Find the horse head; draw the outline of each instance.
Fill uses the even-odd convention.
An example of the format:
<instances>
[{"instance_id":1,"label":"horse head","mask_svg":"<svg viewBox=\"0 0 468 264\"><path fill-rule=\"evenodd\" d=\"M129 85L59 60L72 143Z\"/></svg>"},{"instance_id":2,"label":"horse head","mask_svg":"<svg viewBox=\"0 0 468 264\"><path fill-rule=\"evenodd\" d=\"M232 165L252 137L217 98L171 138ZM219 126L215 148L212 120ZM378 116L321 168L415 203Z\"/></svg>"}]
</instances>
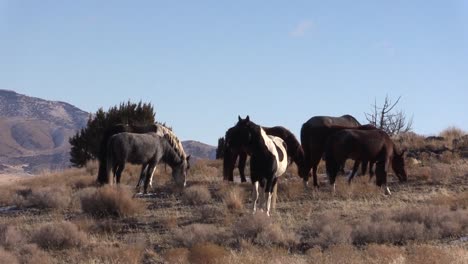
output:
<instances>
[{"instance_id":1,"label":"horse head","mask_svg":"<svg viewBox=\"0 0 468 264\"><path fill-rule=\"evenodd\" d=\"M407 175L405 167L404 156L405 150L400 151L394 148L394 150L392 162L392 168L398 178L400 182L404 182L407 181Z\"/></svg>"},{"instance_id":2,"label":"horse head","mask_svg":"<svg viewBox=\"0 0 468 264\"><path fill-rule=\"evenodd\" d=\"M186 179L188 172L190 168L190 156L191 158L190 154L189 156L182 158L180 162L172 169L172 176L176 184L180 187L185 187L186 183Z\"/></svg>"},{"instance_id":3,"label":"horse head","mask_svg":"<svg viewBox=\"0 0 468 264\"><path fill-rule=\"evenodd\" d=\"M241 149L245 151L250 152L250 145L252 141L252 129L257 125L251 121L250 120L249 116L247 115L246 119L242 119L239 115L237 124L233 127L231 132L230 135L229 145L233 148Z\"/></svg>"}]
</instances>

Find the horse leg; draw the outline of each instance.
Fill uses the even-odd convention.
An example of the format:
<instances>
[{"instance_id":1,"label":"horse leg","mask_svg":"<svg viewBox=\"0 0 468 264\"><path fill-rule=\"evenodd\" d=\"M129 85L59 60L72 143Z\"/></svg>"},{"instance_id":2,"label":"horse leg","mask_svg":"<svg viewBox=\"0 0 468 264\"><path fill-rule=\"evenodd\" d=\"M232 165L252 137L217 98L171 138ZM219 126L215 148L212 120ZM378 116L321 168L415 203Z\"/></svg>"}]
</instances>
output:
<instances>
[{"instance_id":1,"label":"horse leg","mask_svg":"<svg viewBox=\"0 0 468 264\"><path fill-rule=\"evenodd\" d=\"M364 160L364 161L361 162L361 175L365 175L367 172L367 167L369 163L369 162Z\"/></svg>"},{"instance_id":2,"label":"horse leg","mask_svg":"<svg viewBox=\"0 0 468 264\"><path fill-rule=\"evenodd\" d=\"M387 177L388 165L388 161L378 161L376 164L376 185L380 187L385 189L385 194L386 194L390 195L391 193L387 185Z\"/></svg>"},{"instance_id":3,"label":"horse leg","mask_svg":"<svg viewBox=\"0 0 468 264\"><path fill-rule=\"evenodd\" d=\"M371 181L375 173L374 170L374 164L373 162L369 162L369 181Z\"/></svg>"},{"instance_id":4,"label":"horse leg","mask_svg":"<svg viewBox=\"0 0 468 264\"><path fill-rule=\"evenodd\" d=\"M353 168L351 172L348 177L348 184L350 184L352 179L353 179L358 169L360 164L364 164L367 162L360 162L359 160L355 160Z\"/></svg>"},{"instance_id":5,"label":"horse leg","mask_svg":"<svg viewBox=\"0 0 468 264\"><path fill-rule=\"evenodd\" d=\"M153 163L149 163L147 169L145 178L144 187L144 194L147 194L148 187L151 180L152 173L154 172L155 166L157 164ZM151 176L150 174L151 172Z\"/></svg>"},{"instance_id":6,"label":"horse leg","mask_svg":"<svg viewBox=\"0 0 468 264\"><path fill-rule=\"evenodd\" d=\"M246 161L247 157L247 153L245 152L241 152L239 155L239 160L238 167L241 179L241 182L246 182L245 171Z\"/></svg>"},{"instance_id":7,"label":"horse leg","mask_svg":"<svg viewBox=\"0 0 468 264\"><path fill-rule=\"evenodd\" d=\"M277 197L273 197L273 190L275 188L277 179L275 178L276 179L268 180L266 185L265 188L265 194L269 194L268 195L266 206L266 212L267 216L270 216L270 210L272 207L272 198L273 198L273 204L276 204L276 201L274 201L276 198Z\"/></svg>"},{"instance_id":8,"label":"horse leg","mask_svg":"<svg viewBox=\"0 0 468 264\"><path fill-rule=\"evenodd\" d=\"M318 166L321 158L319 155L319 157L312 160L312 165L313 181L314 187L319 188L317 172Z\"/></svg>"},{"instance_id":9,"label":"horse leg","mask_svg":"<svg viewBox=\"0 0 468 264\"><path fill-rule=\"evenodd\" d=\"M255 213L257 209L257 203L259 196L259 181L255 181L253 184L253 193L252 191L253 195L253 212L255 215Z\"/></svg>"},{"instance_id":10,"label":"horse leg","mask_svg":"<svg viewBox=\"0 0 468 264\"><path fill-rule=\"evenodd\" d=\"M230 148L226 148L224 155L223 162L223 180L232 181L233 181L233 171L235 167L235 162L237 158L237 154L233 152Z\"/></svg>"},{"instance_id":11,"label":"horse leg","mask_svg":"<svg viewBox=\"0 0 468 264\"><path fill-rule=\"evenodd\" d=\"M125 163L123 163L119 165L116 170L115 175L116 183L119 184L120 184L121 175L123 170L124 170L125 167Z\"/></svg>"},{"instance_id":12,"label":"horse leg","mask_svg":"<svg viewBox=\"0 0 468 264\"><path fill-rule=\"evenodd\" d=\"M136 190L138 193L145 179L145 172L147 168L147 166L149 165L146 164L142 165L142 166L140 174L140 177L136 186Z\"/></svg>"},{"instance_id":13,"label":"horse leg","mask_svg":"<svg viewBox=\"0 0 468 264\"><path fill-rule=\"evenodd\" d=\"M152 181L153 181L154 174L156 169L156 165L154 165L152 170L151 173L148 169L147 174L150 179L149 183L150 189L153 189Z\"/></svg>"}]
</instances>

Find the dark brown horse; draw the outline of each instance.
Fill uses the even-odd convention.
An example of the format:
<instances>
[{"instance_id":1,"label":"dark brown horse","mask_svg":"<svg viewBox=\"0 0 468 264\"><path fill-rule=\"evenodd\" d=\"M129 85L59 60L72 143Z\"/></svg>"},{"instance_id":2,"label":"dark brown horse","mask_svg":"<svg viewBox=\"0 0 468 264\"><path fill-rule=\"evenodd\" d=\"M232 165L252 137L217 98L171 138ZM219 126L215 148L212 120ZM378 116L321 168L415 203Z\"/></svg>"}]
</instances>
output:
<instances>
[{"instance_id":1,"label":"dark brown horse","mask_svg":"<svg viewBox=\"0 0 468 264\"><path fill-rule=\"evenodd\" d=\"M299 174L302 179L307 186L311 170L312 168L313 180L314 187L318 187L317 170L318 165L323 155L325 144L329 136L336 132L345 128L350 128L357 127L361 125L352 115L344 115L340 117L320 116L314 116L302 125L301 132L301 140L304 156L304 160L299 167Z\"/></svg>"},{"instance_id":2,"label":"dark brown horse","mask_svg":"<svg viewBox=\"0 0 468 264\"><path fill-rule=\"evenodd\" d=\"M106 171L107 165L106 157L107 153L107 144L110 137L116 134L124 132L139 133L157 132L158 127L157 124L143 125L134 125L122 124L118 124L110 127L105 131L102 137L100 145L99 156L98 155L99 167L97 181L100 184L104 184L108 182L108 176ZM143 174L145 167L142 167L142 173Z\"/></svg>"},{"instance_id":3,"label":"dark brown horse","mask_svg":"<svg viewBox=\"0 0 468 264\"><path fill-rule=\"evenodd\" d=\"M242 132L240 128L250 121L249 115L243 120L239 115L238 122L235 126L228 129L225 136L225 149L223 161L223 172L224 180L233 181L233 172L237 158L239 157L238 166L239 171L242 182L246 182L245 172L246 160L249 154L244 142L242 142L241 135ZM287 154L291 159L291 161L295 162L298 167L303 166L302 164L304 160L304 154L301 145L292 132L281 126L277 126L273 127L262 127L265 132L269 135L281 138L287 144Z\"/></svg>"},{"instance_id":4,"label":"dark brown horse","mask_svg":"<svg viewBox=\"0 0 468 264\"><path fill-rule=\"evenodd\" d=\"M387 186L387 175L390 165L391 165L394 172L400 181L407 181L407 176L404 164L403 152L398 150L394 143L390 138L387 133L379 129L368 130L350 129L345 129L335 133L328 138L325 148L325 156L327 173L329 178L330 184L335 184L336 176L341 165L349 158L355 160L354 168L349 180L353 177L360 163L367 164L368 162L376 164L376 182L377 186L385 187L386 193L391 194Z\"/></svg>"}]
</instances>

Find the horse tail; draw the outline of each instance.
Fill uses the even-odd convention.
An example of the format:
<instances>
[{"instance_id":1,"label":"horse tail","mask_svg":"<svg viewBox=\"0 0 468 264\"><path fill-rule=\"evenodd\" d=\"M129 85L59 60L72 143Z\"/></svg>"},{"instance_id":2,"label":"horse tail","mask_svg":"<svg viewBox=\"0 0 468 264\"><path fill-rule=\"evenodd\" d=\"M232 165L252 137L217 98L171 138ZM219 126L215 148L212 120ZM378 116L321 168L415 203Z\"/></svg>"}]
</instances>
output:
<instances>
[{"instance_id":1,"label":"horse tail","mask_svg":"<svg viewBox=\"0 0 468 264\"><path fill-rule=\"evenodd\" d=\"M112 175L112 171L114 163L113 154L113 150L111 146L113 141L112 142L112 138L108 143L106 157L106 165L105 170L106 168L105 175L105 182L111 184L111 186L113 182ZM103 168L104 170L104 166L103 164Z\"/></svg>"},{"instance_id":2,"label":"horse tail","mask_svg":"<svg viewBox=\"0 0 468 264\"><path fill-rule=\"evenodd\" d=\"M275 211L276 207L277 193L278 182L277 181L273 188L272 197L271 205L272 211Z\"/></svg>"}]
</instances>

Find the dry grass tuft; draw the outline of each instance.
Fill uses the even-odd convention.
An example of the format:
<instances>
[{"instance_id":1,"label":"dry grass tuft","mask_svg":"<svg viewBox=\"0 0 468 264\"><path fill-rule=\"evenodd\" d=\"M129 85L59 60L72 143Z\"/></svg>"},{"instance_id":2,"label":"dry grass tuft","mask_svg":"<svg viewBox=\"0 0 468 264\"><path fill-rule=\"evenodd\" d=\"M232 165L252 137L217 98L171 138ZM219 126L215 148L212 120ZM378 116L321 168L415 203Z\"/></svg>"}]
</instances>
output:
<instances>
[{"instance_id":1,"label":"dry grass tuft","mask_svg":"<svg viewBox=\"0 0 468 264\"><path fill-rule=\"evenodd\" d=\"M194 205L199 205L206 204L210 202L211 202L212 198L211 194L206 185L194 185L184 190L184 200L187 204Z\"/></svg>"},{"instance_id":2,"label":"dry grass tuft","mask_svg":"<svg viewBox=\"0 0 468 264\"><path fill-rule=\"evenodd\" d=\"M339 214L332 212L328 212L318 216L313 220L309 222L304 226L302 228L303 242L309 244L309 247L318 246L323 248L327 248L334 245L341 244L347 244L351 242L351 226L341 220Z\"/></svg>"},{"instance_id":3,"label":"dry grass tuft","mask_svg":"<svg viewBox=\"0 0 468 264\"><path fill-rule=\"evenodd\" d=\"M440 132L439 136L443 137L446 141L451 142L453 142L454 139L458 139L462 137L466 134L466 132L459 128L455 127L449 127Z\"/></svg>"},{"instance_id":4,"label":"dry grass tuft","mask_svg":"<svg viewBox=\"0 0 468 264\"><path fill-rule=\"evenodd\" d=\"M191 224L193 225L186 226L182 228L175 230L174 235L174 240L180 245L187 247L191 247L197 244L208 242L219 243L223 241L225 237L225 233L224 229L215 226L210 224Z\"/></svg>"},{"instance_id":5,"label":"dry grass tuft","mask_svg":"<svg viewBox=\"0 0 468 264\"><path fill-rule=\"evenodd\" d=\"M56 186L52 187L39 187L36 189L28 189L17 192L20 194L16 196L15 201L16 206L20 208L27 208L50 209L56 209L58 210L67 208L70 204L71 200L71 189L63 186Z\"/></svg>"},{"instance_id":6,"label":"dry grass tuft","mask_svg":"<svg viewBox=\"0 0 468 264\"><path fill-rule=\"evenodd\" d=\"M380 211L373 214L370 218L361 220L353 229L352 235L353 243L358 244L377 243L381 244L386 243L402 243L412 240L421 241L429 239L439 239L449 237L454 237L462 235L468 231L468 210L449 211L449 209L435 206L426 206L428 207L408 208L404 208L399 210L387 211Z\"/></svg>"},{"instance_id":7,"label":"dry grass tuft","mask_svg":"<svg viewBox=\"0 0 468 264\"><path fill-rule=\"evenodd\" d=\"M52 258L49 254L38 248L36 244L28 244L21 247L18 252L18 257L20 261L20 263L25 264L48 264L53 262Z\"/></svg>"},{"instance_id":8,"label":"dry grass tuft","mask_svg":"<svg viewBox=\"0 0 468 264\"><path fill-rule=\"evenodd\" d=\"M408 249L407 263L422 264L427 264L450 263L467 263L468 259L468 254L461 249L440 249L442 248L426 245L417 245L411 246Z\"/></svg>"},{"instance_id":9,"label":"dry grass tuft","mask_svg":"<svg viewBox=\"0 0 468 264\"><path fill-rule=\"evenodd\" d=\"M0 193L0 206L8 206L14 204L15 197L16 193L15 187L9 185L7 186L1 186Z\"/></svg>"},{"instance_id":10,"label":"dry grass tuft","mask_svg":"<svg viewBox=\"0 0 468 264\"><path fill-rule=\"evenodd\" d=\"M239 212L243 210L244 208L245 200L245 190L237 185L227 189L222 195L222 199L224 204L229 211L232 212Z\"/></svg>"},{"instance_id":11,"label":"dry grass tuft","mask_svg":"<svg viewBox=\"0 0 468 264\"><path fill-rule=\"evenodd\" d=\"M19 232L15 226L10 225L6 225L0 224L0 246L10 250L17 248L19 245L23 244L25 239L24 239L23 235Z\"/></svg>"},{"instance_id":12,"label":"dry grass tuft","mask_svg":"<svg viewBox=\"0 0 468 264\"><path fill-rule=\"evenodd\" d=\"M83 212L84 212L94 217L100 218L107 217L126 217L135 215L143 211L144 206L140 201L133 198L131 193L126 189L121 187L106 186L96 189L92 189L88 192L81 195L81 205Z\"/></svg>"},{"instance_id":13,"label":"dry grass tuft","mask_svg":"<svg viewBox=\"0 0 468 264\"><path fill-rule=\"evenodd\" d=\"M248 215L238 220L234 227L234 235L239 240L245 240L252 241L253 243L265 246L270 246L275 245L287 247L291 247L295 245L300 241L298 237L293 231L287 231L278 224L273 222L273 220L264 213L257 213L253 215Z\"/></svg>"},{"instance_id":14,"label":"dry grass tuft","mask_svg":"<svg viewBox=\"0 0 468 264\"><path fill-rule=\"evenodd\" d=\"M220 176L220 172L222 171L222 161L220 160L199 160L192 164L192 165L190 169L190 178L191 180L200 181L214 181L219 180L223 177Z\"/></svg>"},{"instance_id":15,"label":"dry grass tuft","mask_svg":"<svg viewBox=\"0 0 468 264\"><path fill-rule=\"evenodd\" d=\"M404 252L402 249L395 246L388 245L382 244L384 245L376 244L369 244L365 249L363 253L365 253L366 263L376 263L374 264L383 263L401 263L402 260L404 260Z\"/></svg>"},{"instance_id":16,"label":"dry grass tuft","mask_svg":"<svg viewBox=\"0 0 468 264\"><path fill-rule=\"evenodd\" d=\"M304 185L302 181L303 180L290 180L286 181L282 181L278 183L278 198L279 202L284 201L298 200L303 194L304 192Z\"/></svg>"},{"instance_id":17,"label":"dry grass tuft","mask_svg":"<svg viewBox=\"0 0 468 264\"><path fill-rule=\"evenodd\" d=\"M100 246L93 249L91 253L91 259L86 260L81 262L92 263L111 263L134 264L140 264L144 254L144 248L139 245L129 245L117 243L112 246Z\"/></svg>"},{"instance_id":18,"label":"dry grass tuft","mask_svg":"<svg viewBox=\"0 0 468 264\"><path fill-rule=\"evenodd\" d=\"M77 226L70 222L63 221L43 225L32 234L32 241L44 249L49 249L60 250L73 248L80 247L86 244L88 241L86 234L79 230L78 230Z\"/></svg>"},{"instance_id":19,"label":"dry grass tuft","mask_svg":"<svg viewBox=\"0 0 468 264\"><path fill-rule=\"evenodd\" d=\"M215 205L205 205L200 208L201 220L205 223L210 223L215 222L220 219L221 219L226 216L226 212L224 208L219 207Z\"/></svg>"},{"instance_id":20,"label":"dry grass tuft","mask_svg":"<svg viewBox=\"0 0 468 264\"><path fill-rule=\"evenodd\" d=\"M188 264L189 262L189 257L190 251L186 248L175 248L167 251L163 256L164 259L167 263L172 264Z\"/></svg>"},{"instance_id":21,"label":"dry grass tuft","mask_svg":"<svg viewBox=\"0 0 468 264\"><path fill-rule=\"evenodd\" d=\"M229 253L227 250L222 247L215 244L209 243L200 244L196 245L190 249L189 258L189 263L198 264L213 264L224 263Z\"/></svg>"},{"instance_id":22,"label":"dry grass tuft","mask_svg":"<svg viewBox=\"0 0 468 264\"><path fill-rule=\"evenodd\" d=\"M5 250L1 247L0 248L0 264L15 264L19 263L18 258L13 254Z\"/></svg>"}]
</instances>

